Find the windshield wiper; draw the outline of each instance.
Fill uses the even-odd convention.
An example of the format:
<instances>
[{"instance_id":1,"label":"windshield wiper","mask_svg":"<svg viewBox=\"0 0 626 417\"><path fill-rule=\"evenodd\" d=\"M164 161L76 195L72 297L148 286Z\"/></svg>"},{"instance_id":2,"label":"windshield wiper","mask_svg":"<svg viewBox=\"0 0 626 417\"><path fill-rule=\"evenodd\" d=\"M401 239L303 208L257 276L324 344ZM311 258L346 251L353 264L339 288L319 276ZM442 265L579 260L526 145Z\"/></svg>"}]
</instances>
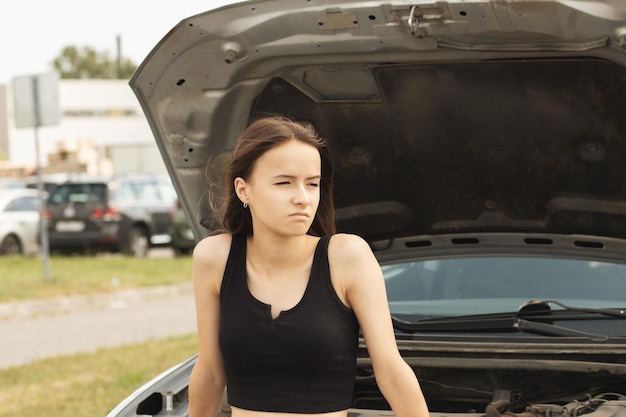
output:
<instances>
[{"instance_id":1,"label":"windshield wiper","mask_svg":"<svg viewBox=\"0 0 626 417\"><path fill-rule=\"evenodd\" d=\"M392 321L395 328L404 332L412 333L423 332L507 332L520 331L548 336L569 337L583 337L595 340L607 340L610 338L605 335L581 331L548 323L529 320L528 318L541 319L550 319L552 315L562 312L580 312L598 314L612 317L625 318L624 310L617 310L573 307L554 301L533 300L525 303L515 312L500 313L420 320L416 322L409 322L392 316ZM549 303L558 305L564 310L551 310Z\"/></svg>"},{"instance_id":2,"label":"windshield wiper","mask_svg":"<svg viewBox=\"0 0 626 417\"><path fill-rule=\"evenodd\" d=\"M549 304L554 304L567 311L587 313L592 313L619 318L626 319L626 309L605 309L570 306L558 301L552 300L531 300L521 305L517 313L522 313L526 311L552 311Z\"/></svg>"},{"instance_id":3,"label":"windshield wiper","mask_svg":"<svg viewBox=\"0 0 626 417\"><path fill-rule=\"evenodd\" d=\"M594 340L608 340L609 338L604 335L580 331L547 323L535 322L517 317L515 313L486 315L466 316L451 318L443 318L423 320L416 322L410 322L402 320L392 316L392 321L394 328L408 333L429 332L465 332L469 333L478 332L510 332L518 330L525 332L550 336L571 337L583 337L590 338Z\"/></svg>"},{"instance_id":4,"label":"windshield wiper","mask_svg":"<svg viewBox=\"0 0 626 417\"><path fill-rule=\"evenodd\" d=\"M555 325L548 323L535 322L518 318L513 327L526 332L550 336L573 337L587 337L593 340L604 341L609 339L609 337L605 335L588 332L580 331Z\"/></svg>"}]
</instances>

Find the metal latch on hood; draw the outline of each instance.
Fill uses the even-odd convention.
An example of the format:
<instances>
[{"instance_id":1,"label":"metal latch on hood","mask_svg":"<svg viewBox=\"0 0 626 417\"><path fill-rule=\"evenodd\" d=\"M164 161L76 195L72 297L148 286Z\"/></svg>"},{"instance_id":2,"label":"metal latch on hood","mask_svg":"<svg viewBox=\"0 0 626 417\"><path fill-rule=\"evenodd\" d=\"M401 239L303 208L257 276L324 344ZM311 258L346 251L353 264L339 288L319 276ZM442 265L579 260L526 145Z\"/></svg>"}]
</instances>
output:
<instances>
[{"instance_id":1,"label":"metal latch on hood","mask_svg":"<svg viewBox=\"0 0 626 417\"><path fill-rule=\"evenodd\" d=\"M438 8L421 9L420 7L414 5L410 8L407 22L413 36L419 38L429 37L434 35L428 31L428 27L433 23L443 23L443 11Z\"/></svg>"}]
</instances>

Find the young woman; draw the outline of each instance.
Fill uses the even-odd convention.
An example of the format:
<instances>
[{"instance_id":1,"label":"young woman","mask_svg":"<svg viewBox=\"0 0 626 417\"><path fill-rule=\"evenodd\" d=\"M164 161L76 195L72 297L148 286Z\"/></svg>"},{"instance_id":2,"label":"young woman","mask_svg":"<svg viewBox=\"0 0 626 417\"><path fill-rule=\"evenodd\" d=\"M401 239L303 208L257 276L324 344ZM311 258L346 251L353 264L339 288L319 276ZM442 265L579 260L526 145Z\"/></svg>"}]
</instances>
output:
<instances>
[{"instance_id":1,"label":"young woman","mask_svg":"<svg viewBox=\"0 0 626 417\"><path fill-rule=\"evenodd\" d=\"M216 417L225 385L233 417L263 417L288 414L347 417L355 378L359 327L363 334L379 387L397 416L427 417L428 410L415 374L400 356L391 323L382 272L367 243L355 235L335 234L332 183L333 167L325 144L312 128L281 117L268 117L253 122L240 137L226 173L227 192L222 219L225 232L205 238L196 246L193 256L193 277L199 340L199 355L191 376L189 391L190 417Z\"/></svg>"}]
</instances>

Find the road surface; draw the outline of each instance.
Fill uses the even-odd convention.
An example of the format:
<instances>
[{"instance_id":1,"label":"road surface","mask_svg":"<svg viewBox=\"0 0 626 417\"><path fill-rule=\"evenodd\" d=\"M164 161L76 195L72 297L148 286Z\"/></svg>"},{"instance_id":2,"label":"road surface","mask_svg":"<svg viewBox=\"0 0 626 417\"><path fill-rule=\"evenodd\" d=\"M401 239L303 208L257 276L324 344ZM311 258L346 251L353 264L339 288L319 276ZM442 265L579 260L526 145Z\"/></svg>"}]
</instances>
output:
<instances>
[{"instance_id":1,"label":"road surface","mask_svg":"<svg viewBox=\"0 0 626 417\"><path fill-rule=\"evenodd\" d=\"M157 287L140 290L120 291L116 293L98 296L80 297L68 297L44 301L0 304L0 369L26 364L36 360L55 356L94 351L101 348L118 346L174 336L190 334L196 331L195 311L191 283L182 285Z\"/></svg>"}]
</instances>

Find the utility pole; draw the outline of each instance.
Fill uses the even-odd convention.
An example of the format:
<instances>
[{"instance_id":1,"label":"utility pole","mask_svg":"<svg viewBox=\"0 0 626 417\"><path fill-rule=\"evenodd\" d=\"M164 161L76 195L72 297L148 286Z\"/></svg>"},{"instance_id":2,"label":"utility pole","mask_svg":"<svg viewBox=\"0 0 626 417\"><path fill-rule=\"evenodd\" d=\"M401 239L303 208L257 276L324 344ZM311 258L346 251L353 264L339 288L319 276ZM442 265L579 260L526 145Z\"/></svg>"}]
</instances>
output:
<instances>
[{"instance_id":1,"label":"utility pole","mask_svg":"<svg viewBox=\"0 0 626 417\"><path fill-rule=\"evenodd\" d=\"M116 62L117 78L120 79L122 78L121 74L122 70L121 65L121 61L122 57L121 53L121 36L117 34L116 41L116 52L117 50Z\"/></svg>"}]
</instances>

